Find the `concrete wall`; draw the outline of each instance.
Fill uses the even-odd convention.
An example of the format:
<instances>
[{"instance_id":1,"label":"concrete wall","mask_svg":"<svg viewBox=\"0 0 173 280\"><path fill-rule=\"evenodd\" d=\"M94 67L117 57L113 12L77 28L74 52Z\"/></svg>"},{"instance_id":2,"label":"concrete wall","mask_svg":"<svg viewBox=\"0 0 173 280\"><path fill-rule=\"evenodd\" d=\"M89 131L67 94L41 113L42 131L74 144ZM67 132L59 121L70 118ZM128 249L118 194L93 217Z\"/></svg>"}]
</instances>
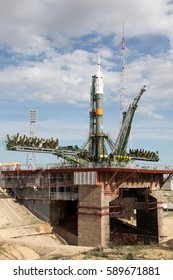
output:
<instances>
[{"instance_id":1,"label":"concrete wall","mask_svg":"<svg viewBox=\"0 0 173 280\"><path fill-rule=\"evenodd\" d=\"M37 201L33 200L34 201L28 200L30 201L26 200L23 200L23 204L34 214L39 218L42 220L49 222L50 222L50 205L49 201L41 201L35 200Z\"/></svg>"},{"instance_id":2,"label":"concrete wall","mask_svg":"<svg viewBox=\"0 0 173 280\"><path fill-rule=\"evenodd\" d=\"M52 226L56 226L59 225L59 221L65 218L65 201L52 201L50 205L51 211L50 209L51 213L51 224Z\"/></svg>"},{"instance_id":3,"label":"concrete wall","mask_svg":"<svg viewBox=\"0 0 173 280\"><path fill-rule=\"evenodd\" d=\"M117 211L116 217L119 218L124 218L128 220L134 219L135 217L133 203L134 205L134 197L128 197L130 198L125 197L127 198L117 198L114 200L110 202L110 206L119 205L120 205L120 208L117 207L117 210L121 209L120 210L119 212ZM122 209L121 207L122 205Z\"/></svg>"},{"instance_id":4,"label":"concrete wall","mask_svg":"<svg viewBox=\"0 0 173 280\"><path fill-rule=\"evenodd\" d=\"M24 205L34 214L39 218L45 221L49 222L50 220L50 202L48 199L48 190L35 191L33 188L20 188L22 189L17 188L13 188L12 191L17 198L21 200Z\"/></svg>"},{"instance_id":5,"label":"concrete wall","mask_svg":"<svg viewBox=\"0 0 173 280\"><path fill-rule=\"evenodd\" d=\"M169 191L173 191L173 179L171 180L165 181L167 182L163 185L162 190Z\"/></svg>"}]
</instances>

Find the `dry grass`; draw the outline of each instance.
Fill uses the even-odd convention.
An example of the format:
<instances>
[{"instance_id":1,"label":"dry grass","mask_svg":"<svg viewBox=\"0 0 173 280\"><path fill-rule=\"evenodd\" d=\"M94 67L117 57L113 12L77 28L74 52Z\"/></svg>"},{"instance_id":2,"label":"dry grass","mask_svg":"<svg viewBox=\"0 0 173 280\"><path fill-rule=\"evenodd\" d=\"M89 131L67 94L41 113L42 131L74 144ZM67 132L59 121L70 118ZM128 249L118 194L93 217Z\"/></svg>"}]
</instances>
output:
<instances>
[{"instance_id":1,"label":"dry grass","mask_svg":"<svg viewBox=\"0 0 173 280\"><path fill-rule=\"evenodd\" d=\"M108 248L95 248L85 253L76 255L70 258L70 259L81 260L173 260L173 248L167 241L167 243L160 245L138 246L139 245L133 246L122 246L106 249ZM172 241L172 246L173 244L173 239Z\"/></svg>"}]
</instances>

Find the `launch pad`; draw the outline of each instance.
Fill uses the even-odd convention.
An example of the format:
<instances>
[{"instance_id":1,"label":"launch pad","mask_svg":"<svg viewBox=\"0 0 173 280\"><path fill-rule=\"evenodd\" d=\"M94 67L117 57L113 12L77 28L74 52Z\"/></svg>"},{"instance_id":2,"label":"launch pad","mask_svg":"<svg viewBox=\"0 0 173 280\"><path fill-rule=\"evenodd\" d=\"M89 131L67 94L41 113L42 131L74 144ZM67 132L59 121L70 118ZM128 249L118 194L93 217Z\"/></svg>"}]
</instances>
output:
<instances>
[{"instance_id":1,"label":"launch pad","mask_svg":"<svg viewBox=\"0 0 173 280\"><path fill-rule=\"evenodd\" d=\"M2 174L4 182L4 188L10 191L12 195L34 213L38 217L49 222L55 231L65 239L70 245L91 246L102 246L136 244L142 244L157 243L163 240L164 236L163 219L163 206L161 189L164 183L173 176L173 171L164 169L146 168L140 166L131 168L114 167L96 168L67 167L65 168L58 166L48 166L34 170L23 169L22 165L20 170L3 170ZM134 226L128 226L133 218L135 222ZM125 226L123 220L127 221Z\"/></svg>"},{"instance_id":2,"label":"launch pad","mask_svg":"<svg viewBox=\"0 0 173 280\"><path fill-rule=\"evenodd\" d=\"M103 100L104 90L103 77L100 68L100 58L98 55L97 70L96 74L92 78L92 82L90 95L89 128L89 135L84 145L80 149L77 145L73 146L59 146L59 140L51 138L47 139L17 134L13 136L7 135L6 148L10 151L19 151L39 153L48 153L64 159L64 163L60 163L44 168L28 166L24 169L20 166L13 169L9 168L2 170L2 174L4 182L4 188L9 189L11 193L35 214L41 218L50 222L53 228L70 244L85 246L109 246L115 236L114 241L117 245L128 242L127 241L131 235L130 244L138 244L138 242L160 242L164 236L163 227L163 211L161 194L160 190L164 183L173 176L173 171L165 168L159 169L158 166L150 167L134 164L135 160L151 162L156 162L160 159L158 152L148 151L141 149L128 149L128 142L134 115L140 99L146 90L145 86L142 88L129 106L127 110L123 112L121 127L115 142L103 130ZM136 223L132 233L126 232L125 228L122 224L123 219L135 219ZM121 227L117 226L117 221L121 221Z\"/></svg>"}]
</instances>

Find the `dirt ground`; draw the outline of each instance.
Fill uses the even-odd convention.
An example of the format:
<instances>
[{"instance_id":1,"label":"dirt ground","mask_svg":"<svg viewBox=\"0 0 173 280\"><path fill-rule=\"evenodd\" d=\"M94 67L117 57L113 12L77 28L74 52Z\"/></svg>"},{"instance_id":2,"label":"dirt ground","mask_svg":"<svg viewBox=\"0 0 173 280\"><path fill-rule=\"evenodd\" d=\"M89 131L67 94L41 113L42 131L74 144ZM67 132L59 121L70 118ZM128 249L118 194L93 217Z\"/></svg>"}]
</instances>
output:
<instances>
[{"instance_id":1,"label":"dirt ground","mask_svg":"<svg viewBox=\"0 0 173 280\"><path fill-rule=\"evenodd\" d=\"M130 259L173 259L173 213L166 213L164 218L165 236L166 236L163 243L159 245L145 246L125 246L109 249L71 246L67 245L65 241L59 236L53 233L52 234L52 229L48 223L42 221L37 218L21 204L17 203L14 199L10 197L0 188L0 260L36 260L40 259L44 260L55 259Z\"/></svg>"},{"instance_id":2,"label":"dirt ground","mask_svg":"<svg viewBox=\"0 0 173 280\"><path fill-rule=\"evenodd\" d=\"M53 233L52 234L52 229L48 223L44 222L36 217L28 210L22 205L17 202L9 196L0 188L0 260L26 260L47 259L51 259L55 257L60 258L68 258L80 253L85 252L91 249L87 247L69 246L61 237Z\"/></svg>"}]
</instances>

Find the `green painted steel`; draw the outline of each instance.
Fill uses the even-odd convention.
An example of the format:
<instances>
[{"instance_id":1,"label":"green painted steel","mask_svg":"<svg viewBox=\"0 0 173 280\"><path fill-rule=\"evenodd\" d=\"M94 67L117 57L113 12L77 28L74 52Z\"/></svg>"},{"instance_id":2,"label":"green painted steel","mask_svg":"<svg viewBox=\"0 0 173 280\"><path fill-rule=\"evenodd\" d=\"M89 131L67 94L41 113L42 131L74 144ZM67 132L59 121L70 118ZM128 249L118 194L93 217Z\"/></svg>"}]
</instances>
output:
<instances>
[{"instance_id":1,"label":"green painted steel","mask_svg":"<svg viewBox=\"0 0 173 280\"><path fill-rule=\"evenodd\" d=\"M122 123L117 139L115 143L115 148L113 151L113 155L117 156L116 157L116 160L120 162L125 162L137 160L150 161L157 161L159 160L159 156L158 152L144 151L142 149L130 150L127 153L127 147L131 130L132 123L134 116L136 110L138 106L138 103L143 94L146 90L146 86L144 86L140 91L132 103L129 107L127 111L123 113L123 119Z\"/></svg>"}]
</instances>

